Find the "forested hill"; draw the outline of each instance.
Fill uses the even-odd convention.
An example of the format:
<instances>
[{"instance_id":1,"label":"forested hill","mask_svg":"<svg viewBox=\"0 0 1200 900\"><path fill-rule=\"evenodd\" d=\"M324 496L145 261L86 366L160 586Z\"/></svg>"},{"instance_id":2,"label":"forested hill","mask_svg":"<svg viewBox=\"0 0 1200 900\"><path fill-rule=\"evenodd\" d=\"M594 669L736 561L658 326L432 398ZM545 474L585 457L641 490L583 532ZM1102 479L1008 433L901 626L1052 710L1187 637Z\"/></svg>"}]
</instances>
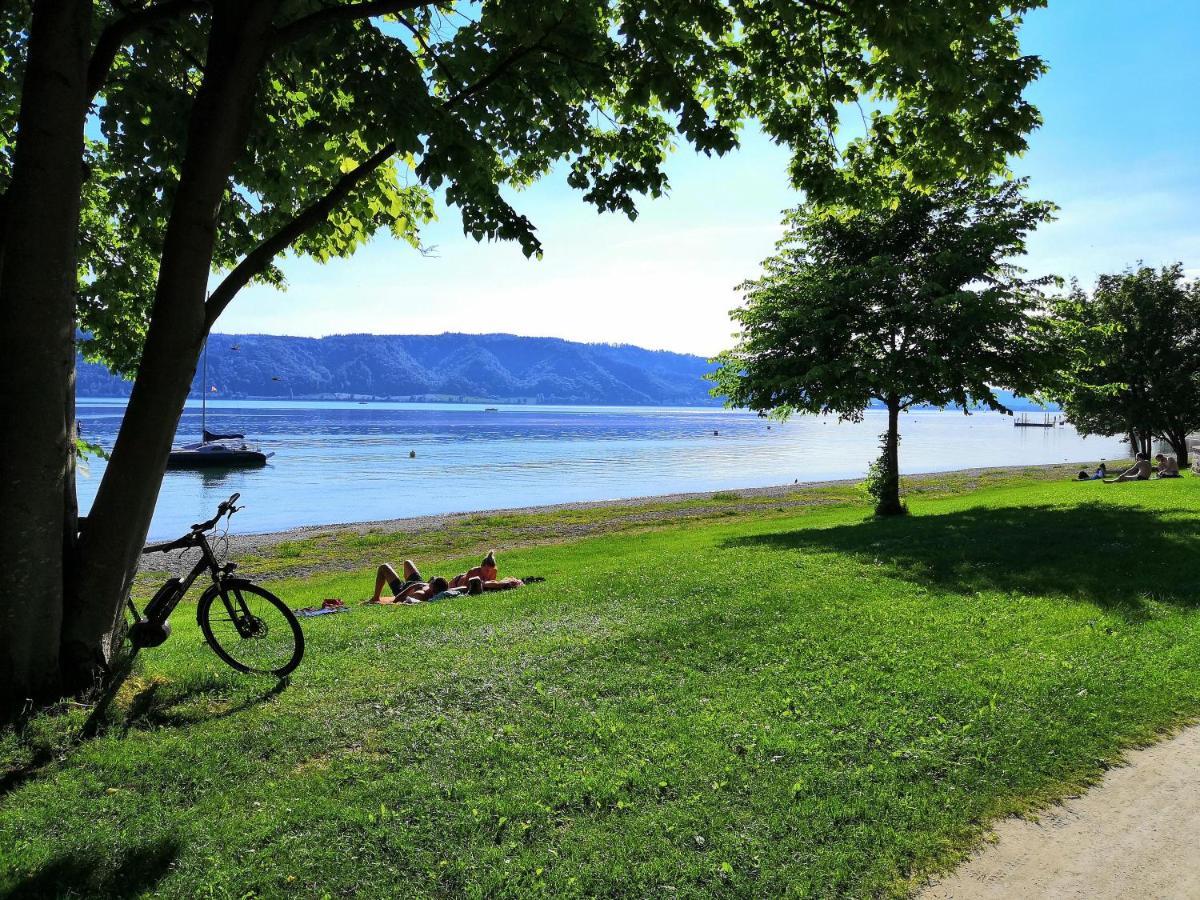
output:
<instances>
[{"instance_id":1,"label":"forested hill","mask_svg":"<svg viewBox=\"0 0 1200 900\"><path fill-rule=\"evenodd\" d=\"M255 398L474 400L505 402L653 405L716 404L702 375L712 368L703 357L618 345L577 343L560 339L525 337L502 334L474 335L449 333L434 336L353 334L314 338L261 335L211 335L208 356L208 385L217 389L210 396L224 399ZM131 384L110 374L103 366L79 361L77 383L80 396L125 396ZM192 392L201 391L199 366Z\"/></svg>"}]
</instances>

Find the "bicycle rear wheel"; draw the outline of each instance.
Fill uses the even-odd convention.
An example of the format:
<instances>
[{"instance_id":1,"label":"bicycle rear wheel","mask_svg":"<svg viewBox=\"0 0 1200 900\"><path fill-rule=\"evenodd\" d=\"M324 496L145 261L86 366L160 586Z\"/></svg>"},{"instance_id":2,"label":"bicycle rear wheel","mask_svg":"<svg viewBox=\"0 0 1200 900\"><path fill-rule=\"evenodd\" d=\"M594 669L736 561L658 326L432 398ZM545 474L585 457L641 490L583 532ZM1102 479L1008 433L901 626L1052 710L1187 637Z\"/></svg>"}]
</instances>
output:
<instances>
[{"instance_id":1,"label":"bicycle rear wheel","mask_svg":"<svg viewBox=\"0 0 1200 900\"><path fill-rule=\"evenodd\" d=\"M241 672L285 677L299 665L304 651L303 633L294 614L280 599L268 591L243 579L229 579L211 588L202 596L197 610L198 622L206 640L218 656L229 665Z\"/></svg>"}]
</instances>

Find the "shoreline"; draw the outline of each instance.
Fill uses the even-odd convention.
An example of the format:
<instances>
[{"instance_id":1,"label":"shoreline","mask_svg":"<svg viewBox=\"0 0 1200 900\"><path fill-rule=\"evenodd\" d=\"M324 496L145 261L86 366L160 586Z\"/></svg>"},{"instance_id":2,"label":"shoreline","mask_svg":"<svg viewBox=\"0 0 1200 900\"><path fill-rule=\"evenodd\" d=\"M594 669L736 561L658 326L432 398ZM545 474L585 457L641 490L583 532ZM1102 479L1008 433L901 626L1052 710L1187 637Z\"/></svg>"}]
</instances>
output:
<instances>
[{"instance_id":1,"label":"shoreline","mask_svg":"<svg viewBox=\"0 0 1200 900\"><path fill-rule=\"evenodd\" d=\"M576 501L529 506L505 507L400 518L298 526L276 531L229 534L230 552L253 553L268 549L276 545L301 540L349 535L418 533L449 528L480 517L521 515L532 516L560 512L602 509L627 510L635 514L652 506L713 501L728 506L736 506L738 500L791 499L796 492L861 484L862 477L798 482L749 488L726 488L708 491L674 493L588 501ZM1000 467L980 467L903 475L902 482L907 485L918 485L942 478L984 476L1002 477L1037 471L1050 476L1066 476L1079 470L1081 463L1053 463ZM143 569L151 569L153 565L143 564Z\"/></svg>"},{"instance_id":2,"label":"shoreline","mask_svg":"<svg viewBox=\"0 0 1200 900\"><path fill-rule=\"evenodd\" d=\"M833 505L859 506L864 516L870 516L869 499L858 490L862 478L808 481L789 484L490 509L391 519L302 526L259 533L229 534L222 553L263 577L302 577L366 567L391 554L475 556L495 547L510 549L556 544L621 532L640 531L712 521L722 517L773 516ZM909 498L969 493L985 487L1072 479L1081 466L1078 462L975 468L905 475L903 491ZM146 586L162 572L177 573L188 550L142 556L138 575Z\"/></svg>"}]
</instances>

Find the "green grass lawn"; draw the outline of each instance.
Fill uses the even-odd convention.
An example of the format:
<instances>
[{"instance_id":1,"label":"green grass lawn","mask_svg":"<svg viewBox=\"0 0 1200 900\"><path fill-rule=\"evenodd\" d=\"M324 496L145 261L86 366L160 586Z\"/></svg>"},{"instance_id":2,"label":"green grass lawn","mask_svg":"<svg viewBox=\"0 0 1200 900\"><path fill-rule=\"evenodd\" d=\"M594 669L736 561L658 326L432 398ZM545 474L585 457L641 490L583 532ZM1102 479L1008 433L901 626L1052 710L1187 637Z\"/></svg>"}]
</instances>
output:
<instances>
[{"instance_id":1,"label":"green grass lawn","mask_svg":"<svg viewBox=\"0 0 1200 900\"><path fill-rule=\"evenodd\" d=\"M698 895L900 895L962 857L994 817L1047 802L1097 778L1121 750L1200 714L1200 536L1196 515L1200 478L1116 486L1037 481L914 496L905 521L869 521L860 498L780 510L766 504L726 516L525 549L501 548L502 573L543 575L547 582L518 591L413 608L369 607L306 622L307 658L287 686L236 675L204 647L186 606L176 613L172 640L142 655L95 738L75 740L88 710L71 707L0 736L0 894L137 896ZM371 588L366 570L268 582L296 607L329 595L358 600ZM449 571L466 561L423 556L422 569Z\"/></svg>"}]
</instances>

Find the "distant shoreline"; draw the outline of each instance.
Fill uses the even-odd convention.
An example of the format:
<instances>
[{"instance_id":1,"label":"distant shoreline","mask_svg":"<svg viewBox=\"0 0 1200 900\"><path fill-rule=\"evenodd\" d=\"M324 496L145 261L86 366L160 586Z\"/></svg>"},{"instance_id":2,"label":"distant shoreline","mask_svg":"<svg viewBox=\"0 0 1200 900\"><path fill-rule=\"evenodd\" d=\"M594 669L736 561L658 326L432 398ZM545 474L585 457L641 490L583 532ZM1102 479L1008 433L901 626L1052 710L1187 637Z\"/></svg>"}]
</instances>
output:
<instances>
[{"instance_id":1,"label":"distant shoreline","mask_svg":"<svg viewBox=\"0 0 1200 900\"><path fill-rule=\"evenodd\" d=\"M475 399L350 396L317 396L311 395L295 397L261 396L209 395L209 402L264 403L294 402L299 403L343 403L360 405L389 404L476 406L484 404L535 409L569 407L627 409L694 409L737 412L754 415L753 411L742 408L728 408L721 402L635 403L607 403L571 400L532 402L525 400L486 398ZM1028 402L1012 405L1010 415L1023 413L1057 415L1064 411L1057 405L1041 407ZM78 394L77 401L128 401L130 395L94 394ZM904 412L945 412L962 413L961 408L954 406L940 407L925 405L915 405ZM970 415L990 414L1003 415L983 406L972 408ZM867 408L872 411L881 411L886 408L878 401L873 401ZM186 398L189 403L204 399L201 393L192 393Z\"/></svg>"},{"instance_id":2,"label":"distant shoreline","mask_svg":"<svg viewBox=\"0 0 1200 900\"><path fill-rule=\"evenodd\" d=\"M691 409L720 410L725 408L722 402L636 403L598 403L571 400L534 402L520 399L470 398L460 400L456 398L352 396L324 396L310 395L293 397L275 396L248 396L227 394L207 396L209 403L229 402L244 403L276 403L281 402L314 403L379 404L410 404L415 406L438 405L468 406L491 405L534 408L561 407L664 409L687 408ZM129 401L129 395L96 394L90 395L79 394L76 401ZM192 393L185 399L189 402L197 402L205 398L199 393Z\"/></svg>"}]
</instances>

